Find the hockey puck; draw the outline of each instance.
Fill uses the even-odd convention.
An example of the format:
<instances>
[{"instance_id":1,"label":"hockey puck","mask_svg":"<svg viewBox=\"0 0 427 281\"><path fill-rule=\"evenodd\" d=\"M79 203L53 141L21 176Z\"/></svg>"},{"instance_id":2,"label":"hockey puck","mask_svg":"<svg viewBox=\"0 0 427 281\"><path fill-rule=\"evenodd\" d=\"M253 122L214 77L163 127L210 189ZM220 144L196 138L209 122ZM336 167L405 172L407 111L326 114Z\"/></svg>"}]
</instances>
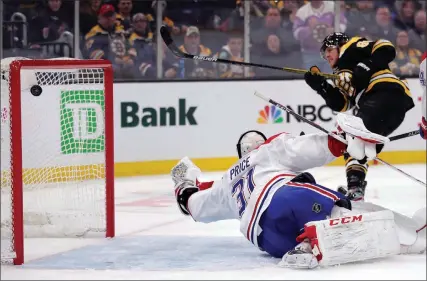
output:
<instances>
[{"instance_id":1,"label":"hockey puck","mask_svg":"<svg viewBox=\"0 0 427 281\"><path fill-rule=\"evenodd\" d=\"M30 89L31 94L34 96L40 96L42 92L42 88L38 85L33 85Z\"/></svg>"}]
</instances>

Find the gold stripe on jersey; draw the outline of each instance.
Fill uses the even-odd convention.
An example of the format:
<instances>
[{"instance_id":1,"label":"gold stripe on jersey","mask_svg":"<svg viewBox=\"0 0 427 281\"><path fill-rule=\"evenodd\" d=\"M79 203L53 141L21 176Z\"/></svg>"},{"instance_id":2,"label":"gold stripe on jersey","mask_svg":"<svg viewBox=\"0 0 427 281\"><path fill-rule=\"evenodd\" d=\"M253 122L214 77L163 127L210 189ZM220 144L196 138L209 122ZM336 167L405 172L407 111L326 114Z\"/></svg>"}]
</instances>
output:
<instances>
[{"instance_id":1,"label":"gold stripe on jersey","mask_svg":"<svg viewBox=\"0 0 427 281\"><path fill-rule=\"evenodd\" d=\"M346 43L342 46L341 45L339 57L341 57L347 49L348 48L354 43L361 39L363 37L354 37L352 38Z\"/></svg>"},{"instance_id":2,"label":"gold stripe on jersey","mask_svg":"<svg viewBox=\"0 0 427 281\"><path fill-rule=\"evenodd\" d=\"M366 167L363 166L363 164L355 163L353 164L348 165L347 169L346 167L346 172L348 172L350 170L358 170L364 172L366 175L367 171ZM354 160L356 159L352 159L350 160ZM348 161L346 164L347 165Z\"/></svg>"},{"instance_id":3,"label":"gold stripe on jersey","mask_svg":"<svg viewBox=\"0 0 427 281\"><path fill-rule=\"evenodd\" d=\"M371 76L371 80L379 76L380 75L386 74L390 74L394 75L390 70L386 69L384 70L383 70L376 72Z\"/></svg>"},{"instance_id":4,"label":"gold stripe on jersey","mask_svg":"<svg viewBox=\"0 0 427 281\"><path fill-rule=\"evenodd\" d=\"M347 96L341 93L343 96L345 100L345 102L344 106L341 110L340 112L344 112L348 110L349 110L349 106L350 104L348 99Z\"/></svg>"},{"instance_id":5,"label":"gold stripe on jersey","mask_svg":"<svg viewBox=\"0 0 427 281\"><path fill-rule=\"evenodd\" d=\"M398 78L389 70L384 70L374 73L367 88L366 89L365 93L368 93L376 84L381 83L387 82L388 83L395 83L399 85L404 89L405 93L406 94L410 97L411 97L411 93L409 88L403 81Z\"/></svg>"},{"instance_id":6,"label":"gold stripe on jersey","mask_svg":"<svg viewBox=\"0 0 427 281\"><path fill-rule=\"evenodd\" d=\"M382 39L378 40L377 40L375 44L373 46L371 53L372 54L379 48L386 46L390 46L394 48L394 46L390 41Z\"/></svg>"}]
</instances>

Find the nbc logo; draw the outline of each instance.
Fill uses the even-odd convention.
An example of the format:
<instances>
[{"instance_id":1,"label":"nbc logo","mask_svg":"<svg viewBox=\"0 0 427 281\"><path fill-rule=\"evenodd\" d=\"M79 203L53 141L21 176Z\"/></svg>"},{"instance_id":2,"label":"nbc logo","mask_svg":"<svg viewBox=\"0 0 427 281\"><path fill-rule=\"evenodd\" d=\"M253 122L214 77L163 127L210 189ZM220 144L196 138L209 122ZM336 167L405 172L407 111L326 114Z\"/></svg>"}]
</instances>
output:
<instances>
[{"instance_id":1,"label":"nbc logo","mask_svg":"<svg viewBox=\"0 0 427 281\"><path fill-rule=\"evenodd\" d=\"M264 107L264 109L259 111L259 116L257 120L257 123L262 124L275 123L275 124L279 123L283 123L284 120L282 116L282 111L275 106L274 105L268 106L268 105Z\"/></svg>"}]
</instances>

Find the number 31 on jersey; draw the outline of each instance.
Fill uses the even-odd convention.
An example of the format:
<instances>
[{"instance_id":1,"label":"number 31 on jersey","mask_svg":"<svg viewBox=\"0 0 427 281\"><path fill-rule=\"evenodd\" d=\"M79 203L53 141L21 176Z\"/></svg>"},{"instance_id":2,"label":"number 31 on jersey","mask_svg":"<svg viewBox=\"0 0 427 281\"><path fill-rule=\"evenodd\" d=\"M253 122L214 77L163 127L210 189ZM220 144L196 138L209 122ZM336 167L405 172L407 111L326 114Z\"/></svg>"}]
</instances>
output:
<instances>
[{"instance_id":1,"label":"number 31 on jersey","mask_svg":"<svg viewBox=\"0 0 427 281\"><path fill-rule=\"evenodd\" d=\"M232 190L232 194L233 198L237 201L237 205L239 210L239 218L241 218L246 208L248 202L250 198L251 194L255 187L255 184L253 180L253 175L255 167L253 167L247 172L246 176L245 176L241 178L233 185Z\"/></svg>"}]
</instances>

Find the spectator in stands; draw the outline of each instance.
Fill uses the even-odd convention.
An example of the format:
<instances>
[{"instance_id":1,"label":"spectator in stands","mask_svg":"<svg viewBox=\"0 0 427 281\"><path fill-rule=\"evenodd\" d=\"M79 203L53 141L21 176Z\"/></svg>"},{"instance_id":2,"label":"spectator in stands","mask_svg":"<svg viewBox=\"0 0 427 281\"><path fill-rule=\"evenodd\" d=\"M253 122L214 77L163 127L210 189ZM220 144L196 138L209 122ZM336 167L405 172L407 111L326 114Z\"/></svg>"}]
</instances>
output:
<instances>
[{"instance_id":1,"label":"spectator in stands","mask_svg":"<svg viewBox=\"0 0 427 281\"><path fill-rule=\"evenodd\" d=\"M427 25L426 16L426 11L424 10L420 10L415 13L415 25L414 29L409 30L408 33L410 37L410 41L412 46L416 49L421 50L426 50L426 23Z\"/></svg>"},{"instance_id":2,"label":"spectator in stands","mask_svg":"<svg viewBox=\"0 0 427 281\"><path fill-rule=\"evenodd\" d=\"M244 60L242 55L243 49L243 33L238 31L230 31L228 37L227 44L223 46L217 55L215 56L221 59L225 59L235 61L239 61L243 62ZM218 76L220 78L240 78L244 77L244 67L236 65L222 64L216 64Z\"/></svg>"},{"instance_id":3,"label":"spectator in stands","mask_svg":"<svg viewBox=\"0 0 427 281\"><path fill-rule=\"evenodd\" d=\"M376 13L376 24L371 27L372 33L374 39L386 39L394 43L397 37L398 29L393 25L393 21L392 21L390 9L386 6L382 6L377 8Z\"/></svg>"},{"instance_id":4,"label":"spectator in stands","mask_svg":"<svg viewBox=\"0 0 427 281\"><path fill-rule=\"evenodd\" d=\"M282 16L282 25L285 29L290 30L292 30L296 16L296 14L301 5L300 6L300 1L294 0L284 0L283 3L283 7L280 11Z\"/></svg>"},{"instance_id":5,"label":"spectator in stands","mask_svg":"<svg viewBox=\"0 0 427 281\"><path fill-rule=\"evenodd\" d=\"M169 28L171 33L177 35L181 33L181 32L185 32L185 29L176 25L172 19L167 16L168 12L168 9L164 9L166 8L166 3L165 5L161 5L163 18L162 24L168 27ZM156 19L155 15L157 14L157 9L156 0L152 2L152 10L154 11L146 13L146 16L149 22L149 27L151 31L155 31L156 29Z\"/></svg>"},{"instance_id":6,"label":"spectator in stands","mask_svg":"<svg viewBox=\"0 0 427 281\"><path fill-rule=\"evenodd\" d=\"M132 72L134 69L134 63L128 53L129 47L128 43L124 35L124 31L121 27L116 25L116 15L114 7L110 4L103 4L99 10L98 19L98 24L91 29L85 37L86 50L90 59L107 59L112 62L114 71L117 77L130 77Z\"/></svg>"},{"instance_id":7,"label":"spectator in stands","mask_svg":"<svg viewBox=\"0 0 427 281\"><path fill-rule=\"evenodd\" d=\"M400 1L402 0L374 0L375 10L376 10L381 7L388 7L390 13L392 18L395 18L398 14L396 7L396 2Z\"/></svg>"},{"instance_id":8,"label":"spectator in stands","mask_svg":"<svg viewBox=\"0 0 427 281\"><path fill-rule=\"evenodd\" d=\"M390 69L398 76L409 76L418 75L419 71L420 61L422 53L421 51L413 48L409 48L409 38L408 33L404 30L398 32L396 43L396 57L390 64Z\"/></svg>"},{"instance_id":9,"label":"spectator in stands","mask_svg":"<svg viewBox=\"0 0 427 281\"><path fill-rule=\"evenodd\" d=\"M129 50L129 54L134 61L137 61L137 65L142 59L143 51L146 45L152 43L153 33L149 29L148 25L148 21L145 15L141 13L138 13L133 16L132 21L132 32L128 38L130 48Z\"/></svg>"},{"instance_id":10,"label":"spectator in stands","mask_svg":"<svg viewBox=\"0 0 427 281\"><path fill-rule=\"evenodd\" d=\"M303 67L308 68L316 64L322 72L330 72L330 68L327 62L320 57L319 52L320 47L323 40L326 36L334 31L334 17L335 19L334 7L335 3L332 1L326 1L310 0L297 11L296 17L293 28L294 32L294 37L299 41L303 60ZM343 11L340 18L340 31L343 32L346 30L346 19Z\"/></svg>"},{"instance_id":11,"label":"spectator in stands","mask_svg":"<svg viewBox=\"0 0 427 281\"><path fill-rule=\"evenodd\" d=\"M253 43L256 45L264 44L269 34L273 33L280 37L281 39L285 40L287 34L285 30L281 27L282 20L279 9L276 7L272 7L267 10L266 16L265 14L263 26L255 30L254 31L252 37Z\"/></svg>"},{"instance_id":12,"label":"spectator in stands","mask_svg":"<svg viewBox=\"0 0 427 281\"><path fill-rule=\"evenodd\" d=\"M209 48L204 46L205 45L200 44L200 32L197 26L189 26L186 31L184 38L184 44L178 48L182 51L194 55L207 56L211 56L212 52ZM195 60L185 60L180 62L184 64L184 75L180 74L182 73L181 65L179 71L181 78L214 78L214 65L212 62L208 62Z\"/></svg>"},{"instance_id":13,"label":"spectator in stands","mask_svg":"<svg viewBox=\"0 0 427 281\"><path fill-rule=\"evenodd\" d=\"M275 34L271 34L267 37L266 44L266 48L262 52L258 53L258 60L262 59L263 63L270 65L280 66L280 62L284 63L283 56L281 53L281 42L278 36L274 35ZM281 77L286 76L284 72L267 69L259 68L255 68L255 77Z\"/></svg>"},{"instance_id":14,"label":"spectator in stands","mask_svg":"<svg viewBox=\"0 0 427 281\"><path fill-rule=\"evenodd\" d=\"M133 4L132 0L119 0L117 5L118 11L116 15L117 24L122 27L122 28L126 33L130 33L131 23L131 13L133 5Z\"/></svg>"},{"instance_id":15,"label":"spectator in stands","mask_svg":"<svg viewBox=\"0 0 427 281\"><path fill-rule=\"evenodd\" d=\"M130 34L129 41L131 46L139 44L135 42L138 41L145 43L148 42L151 42L153 38L153 31L152 33L149 27L149 23L147 17L142 13L136 13L132 18L132 26L131 24L132 30L131 28L132 33Z\"/></svg>"},{"instance_id":16,"label":"spectator in stands","mask_svg":"<svg viewBox=\"0 0 427 281\"><path fill-rule=\"evenodd\" d=\"M420 7L420 6L417 1L413 0L404 0L402 1L398 1L396 4L398 13L394 21L395 26L399 29L406 30L414 28L414 17L415 13Z\"/></svg>"},{"instance_id":17,"label":"spectator in stands","mask_svg":"<svg viewBox=\"0 0 427 281\"><path fill-rule=\"evenodd\" d=\"M289 67L300 68L302 63L300 53L301 52L297 51L290 53L286 50L284 50L281 41L278 36L272 34L267 37L265 48L260 52L253 56L252 61L261 63L280 67L284 66ZM292 76L292 74L286 72L261 68L255 68L255 77L283 77Z\"/></svg>"},{"instance_id":18,"label":"spectator in stands","mask_svg":"<svg viewBox=\"0 0 427 281\"><path fill-rule=\"evenodd\" d=\"M157 50L157 45L155 39L153 41L144 45L139 51L139 57L137 62L137 66L140 74L142 78L151 80L157 78L157 62L156 58ZM176 60L163 41L162 42L162 48L161 52L162 56L162 77L168 79L172 79L177 77L177 71L178 65Z\"/></svg>"},{"instance_id":19,"label":"spectator in stands","mask_svg":"<svg viewBox=\"0 0 427 281\"><path fill-rule=\"evenodd\" d=\"M101 8L101 0L85 0L80 2L80 33L85 35L86 34L96 25L98 24L98 11L100 6Z\"/></svg>"},{"instance_id":20,"label":"spectator in stands","mask_svg":"<svg viewBox=\"0 0 427 281\"><path fill-rule=\"evenodd\" d=\"M198 26L202 27L206 26L208 21L211 20L215 10L214 5L218 3L215 1L167 1L167 6L164 10L165 14L169 20L172 19L176 23L172 25L180 29L181 34L185 34L188 27L191 26ZM177 30L171 26L172 31ZM165 18L163 20L165 23Z\"/></svg>"},{"instance_id":21,"label":"spectator in stands","mask_svg":"<svg viewBox=\"0 0 427 281\"><path fill-rule=\"evenodd\" d=\"M80 24L80 30L81 34L85 35L89 32L91 28L97 25L98 20L97 15L98 15L98 11L101 5L101 0L85 0L80 3L80 20L79 18Z\"/></svg>"},{"instance_id":22,"label":"spectator in stands","mask_svg":"<svg viewBox=\"0 0 427 281\"><path fill-rule=\"evenodd\" d=\"M226 32L234 30L244 30L244 8L243 4L241 0L236 0L233 6L233 1L230 0L226 5L216 11L213 17L212 24L214 29L218 30L222 32Z\"/></svg>"},{"instance_id":23,"label":"spectator in stands","mask_svg":"<svg viewBox=\"0 0 427 281\"><path fill-rule=\"evenodd\" d=\"M373 0L361 0L355 2L355 8L350 9L347 14L347 21L348 19L347 29L346 33L351 37L356 36L360 36L364 37L368 39L372 39L369 33L370 27L376 24L375 19L375 13Z\"/></svg>"},{"instance_id":24,"label":"spectator in stands","mask_svg":"<svg viewBox=\"0 0 427 281\"><path fill-rule=\"evenodd\" d=\"M37 43L53 41L57 40L61 36L64 31L72 31L73 25L73 13L71 13L62 7L62 0L47 0L47 7L41 11L42 12L30 21L29 28L29 41L32 43Z\"/></svg>"},{"instance_id":25,"label":"spectator in stands","mask_svg":"<svg viewBox=\"0 0 427 281\"><path fill-rule=\"evenodd\" d=\"M251 37L252 41L252 48L251 53L255 58L259 57L258 54L266 52L267 46L267 42L270 35L274 35L279 38L282 54L283 55L299 52L300 48L298 42L294 39L292 35L292 31L281 26L282 21L281 16L279 11L277 7L273 7L268 9L267 14L264 19L264 26L254 31ZM301 67L300 63L299 65L292 65L295 67Z\"/></svg>"}]
</instances>

